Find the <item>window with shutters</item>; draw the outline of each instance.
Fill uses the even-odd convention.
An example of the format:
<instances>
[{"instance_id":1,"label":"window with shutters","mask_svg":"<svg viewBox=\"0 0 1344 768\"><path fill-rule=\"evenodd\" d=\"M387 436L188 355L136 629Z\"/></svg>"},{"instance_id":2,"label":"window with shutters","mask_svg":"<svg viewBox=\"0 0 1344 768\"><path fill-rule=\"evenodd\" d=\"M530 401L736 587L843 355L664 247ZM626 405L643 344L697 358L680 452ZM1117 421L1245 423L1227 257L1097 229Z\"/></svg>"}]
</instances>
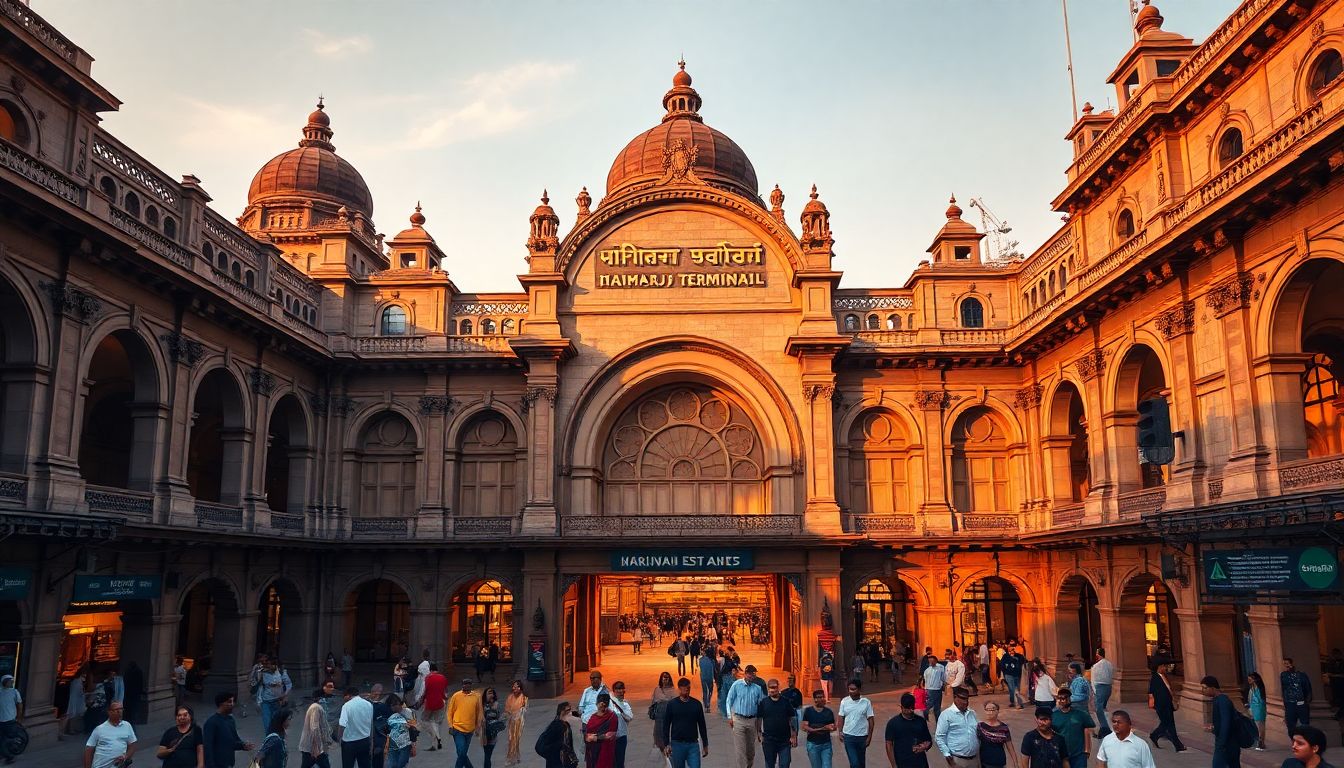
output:
<instances>
[{"instance_id":1,"label":"window with shutters","mask_svg":"<svg viewBox=\"0 0 1344 768\"><path fill-rule=\"evenodd\" d=\"M962 414L955 423L952 432L952 456L953 502L956 511L974 513L1006 513L1014 511L1009 486L1009 457L1006 430L1000 418L986 407L975 407Z\"/></svg>"},{"instance_id":2,"label":"window with shutters","mask_svg":"<svg viewBox=\"0 0 1344 768\"><path fill-rule=\"evenodd\" d=\"M515 515L520 505L518 490L519 441L511 424L499 414L492 411L477 416L464 428L461 439L458 505L457 512L459 516L482 517Z\"/></svg>"},{"instance_id":3,"label":"window with shutters","mask_svg":"<svg viewBox=\"0 0 1344 768\"><path fill-rule=\"evenodd\" d=\"M406 517L414 513L418 505L416 480L418 452L414 430L406 418L396 412L388 412L374 418L364 430L360 441L359 470L360 486L358 516L363 517Z\"/></svg>"},{"instance_id":4,"label":"window with shutters","mask_svg":"<svg viewBox=\"0 0 1344 768\"><path fill-rule=\"evenodd\" d=\"M851 427L848 440L849 454L849 488L848 503L851 511L857 514L880 514L909 513L912 508L909 495L910 458L908 437L899 418L888 411L874 410L862 415Z\"/></svg>"}]
</instances>

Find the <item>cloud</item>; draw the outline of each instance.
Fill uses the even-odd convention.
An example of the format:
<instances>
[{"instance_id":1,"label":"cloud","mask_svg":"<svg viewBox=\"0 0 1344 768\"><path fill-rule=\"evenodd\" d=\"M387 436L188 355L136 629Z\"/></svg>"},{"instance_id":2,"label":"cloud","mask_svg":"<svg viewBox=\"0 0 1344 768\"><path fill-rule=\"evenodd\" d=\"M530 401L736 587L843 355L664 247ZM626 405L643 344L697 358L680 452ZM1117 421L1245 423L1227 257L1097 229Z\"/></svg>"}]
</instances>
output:
<instances>
[{"instance_id":1,"label":"cloud","mask_svg":"<svg viewBox=\"0 0 1344 768\"><path fill-rule=\"evenodd\" d=\"M502 69L478 72L469 76L448 93L458 92L460 104L427 111L419 124L412 129L397 149L419 149L430 148L507 133L524 125L541 113L549 111L555 100L555 85L573 74L576 68L573 62L524 61Z\"/></svg>"},{"instance_id":2,"label":"cloud","mask_svg":"<svg viewBox=\"0 0 1344 768\"><path fill-rule=\"evenodd\" d=\"M372 40L364 35L358 35L343 37L335 37L329 36L318 30L307 28L302 32L313 53L324 58L340 58L362 54L372 50L373 46Z\"/></svg>"},{"instance_id":3,"label":"cloud","mask_svg":"<svg viewBox=\"0 0 1344 768\"><path fill-rule=\"evenodd\" d=\"M238 157L238 152L245 152L244 157L285 146L298 136L298 124L295 118L283 121L254 108L221 106L220 104L189 97L183 99L186 108L179 114L177 130L173 133L178 144L184 148L214 152Z\"/></svg>"}]
</instances>

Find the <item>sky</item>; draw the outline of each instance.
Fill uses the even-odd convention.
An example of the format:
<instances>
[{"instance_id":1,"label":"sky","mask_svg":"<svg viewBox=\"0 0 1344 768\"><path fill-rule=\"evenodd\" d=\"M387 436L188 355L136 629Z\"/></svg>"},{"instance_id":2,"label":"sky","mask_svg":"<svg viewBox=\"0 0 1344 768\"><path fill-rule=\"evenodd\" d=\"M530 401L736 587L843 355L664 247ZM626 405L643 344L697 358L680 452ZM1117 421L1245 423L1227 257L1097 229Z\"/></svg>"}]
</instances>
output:
<instances>
[{"instance_id":1,"label":"sky","mask_svg":"<svg viewBox=\"0 0 1344 768\"><path fill-rule=\"evenodd\" d=\"M218 212L234 220L243 210L251 177L268 159L294 146L319 93L324 97L338 153L359 169L373 193L377 228L390 236L404 228L417 200L423 205L427 228L447 254L445 267L463 292L520 291L529 215L546 188L567 233L582 185L599 201L611 163L628 141L661 120L661 99L682 56L703 100L702 117L741 145L756 169L763 197L779 183L792 227L813 183L829 208L842 287L888 287L903 284L942 225L949 195L955 193L969 222L981 224L969 200L980 197L1029 254L1062 224L1048 203L1062 188L1072 152L1064 138L1072 118L1060 0L730 0L539 2L519 0L420 2L133 0L31 0L31 7L94 57L93 76L125 103L103 126L173 177L197 174ZM1068 0L1078 104L1114 105L1114 90L1105 80L1133 40L1127 0ZM1236 0L1155 0L1171 30L1201 41L1237 7Z\"/></svg>"}]
</instances>

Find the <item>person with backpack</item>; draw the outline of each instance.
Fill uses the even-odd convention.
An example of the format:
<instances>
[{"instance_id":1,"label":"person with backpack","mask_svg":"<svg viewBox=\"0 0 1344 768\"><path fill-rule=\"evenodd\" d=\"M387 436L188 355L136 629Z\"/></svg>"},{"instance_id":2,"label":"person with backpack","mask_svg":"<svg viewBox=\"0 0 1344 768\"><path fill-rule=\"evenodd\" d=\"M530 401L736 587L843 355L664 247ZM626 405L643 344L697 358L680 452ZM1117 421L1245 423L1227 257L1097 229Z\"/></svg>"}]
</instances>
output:
<instances>
[{"instance_id":1,"label":"person with backpack","mask_svg":"<svg viewBox=\"0 0 1344 768\"><path fill-rule=\"evenodd\" d=\"M255 757L256 764L261 768L286 768L288 748L286 742L285 733L292 718L293 711L287 707L283 707L276 712L267 728L268 733L264 740Z\"/></svg>"},{"instance_id":2,"label":"person with backpack","mask_svg":"<svg viewBox=\"0 0 1344 768\"><path fill-rule=\"evenodd\" d=\"M1244 717L1236 709L1230 698L1220 690L1219 682L1215 676L1205 676L1200 681L1202 694L1211 700L1211 724L1204 727L1214 735L1214 746L1212 764L1213 768L1240 768L1241 734L1240 720Z\"/></svg>"},{"instance_id":3,"label":"person with backpack","mask_svg":"<svg viewBox=\"0 0 1344 768\"><path fill-rule=\"evenodd\" d=\"M391 713L385 720L385 743L384 752L386 768L405 768L411 758L416 755L416 741L418 737L417 724L413 717L407 717L410 712L401 696L394 694L386 698L386 704Z\"/></svg>"}]
</instances>

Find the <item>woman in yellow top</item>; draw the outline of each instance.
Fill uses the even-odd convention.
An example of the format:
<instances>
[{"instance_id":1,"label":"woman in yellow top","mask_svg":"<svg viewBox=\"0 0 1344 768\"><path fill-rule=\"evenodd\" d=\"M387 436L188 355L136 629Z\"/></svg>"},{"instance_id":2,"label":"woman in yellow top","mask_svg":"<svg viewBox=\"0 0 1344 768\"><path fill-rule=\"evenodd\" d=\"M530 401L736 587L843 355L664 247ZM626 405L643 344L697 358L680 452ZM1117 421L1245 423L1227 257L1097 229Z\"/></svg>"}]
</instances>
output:
<instances>
[{"instance_id":1,"label":"woman in yellow top","mask_svg":"<svg viewBox=\"0 0 1344 768\"><path fill-rule=\"evenodd\" d=\"M508 738L506 758L506 766L515 766L521 763L519 748L528 703L528 698L523 691L522 683L515 679L512 683L511 691L506 699L504 709L507 722L507 734Z\"/></svg>"}]
</instances>

